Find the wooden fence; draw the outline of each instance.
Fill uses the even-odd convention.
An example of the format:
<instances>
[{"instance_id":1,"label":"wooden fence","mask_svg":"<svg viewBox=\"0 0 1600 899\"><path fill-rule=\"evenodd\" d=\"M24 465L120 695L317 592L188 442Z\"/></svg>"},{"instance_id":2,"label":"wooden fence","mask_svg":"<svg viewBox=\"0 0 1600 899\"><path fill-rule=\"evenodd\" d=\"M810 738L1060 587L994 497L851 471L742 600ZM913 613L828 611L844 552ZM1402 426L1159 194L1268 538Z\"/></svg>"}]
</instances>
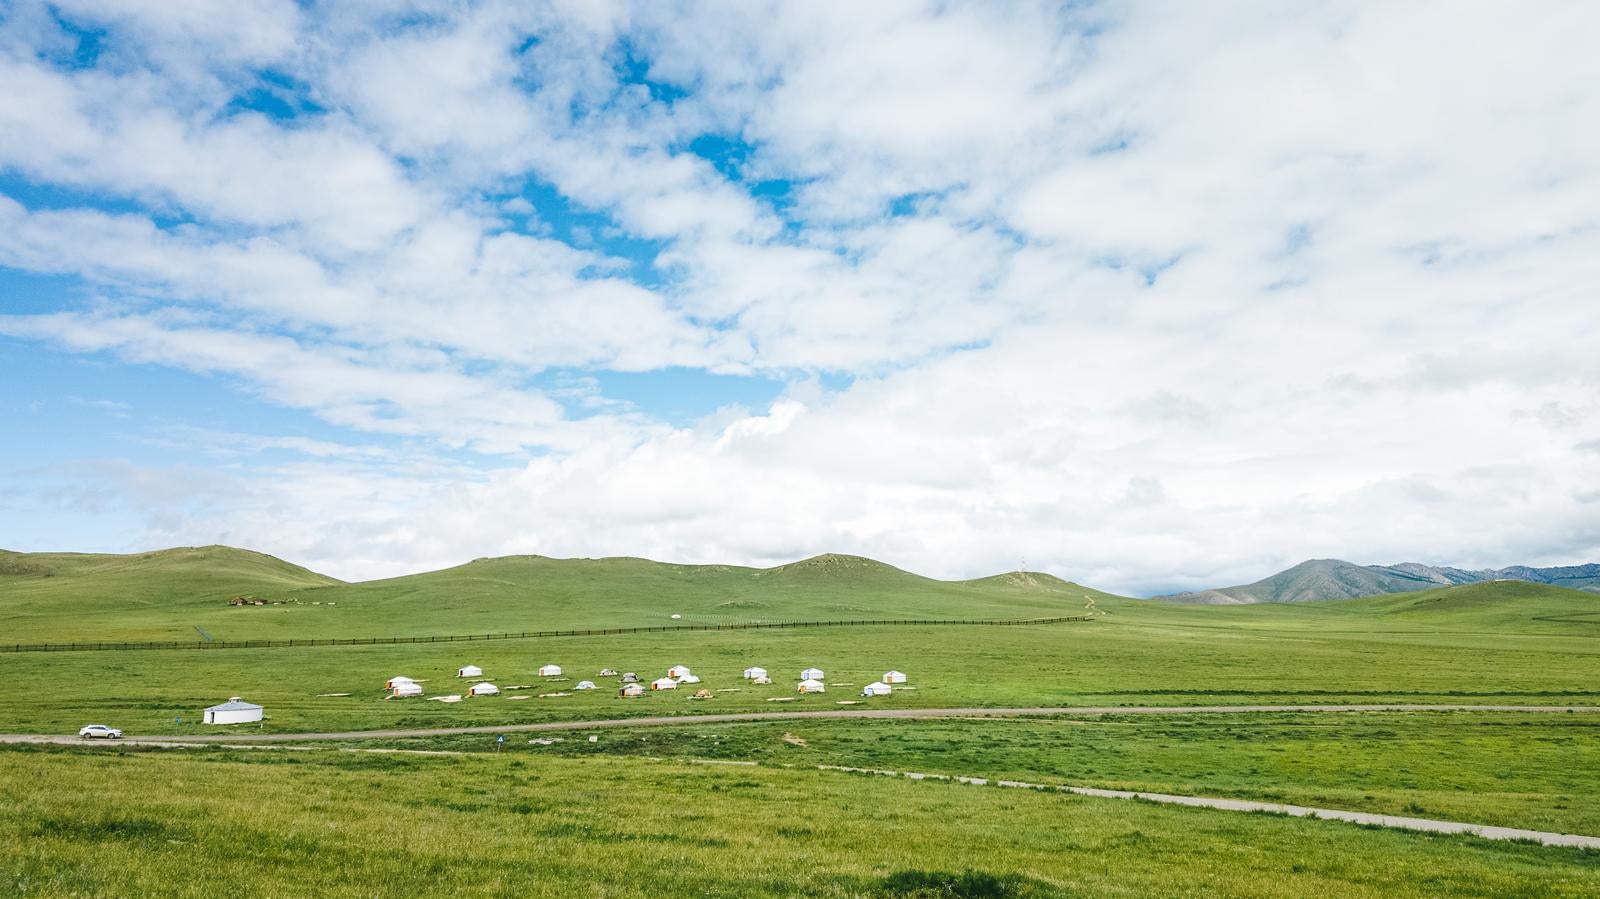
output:
<instances>
[{"instance_id":1,"label":"wooden fence","mask_svg":"<svg viewBox=\"0 0 1600 899\"><path fill-rule=\"evenodd\" d=\"M525 632L470 635L228 641L224 640L198 641L92 642L18 644L0 644L0 653L76 651L167 650L207 650L417 644L568 637L627 635L673 632L716 631L785 628L870 626L1005 626L1044 625L1091 620L1089 615L1024 619L859 619L831 621L768 622L700 625L696 624L636 627L530 631Z\"/></svg>"}]
</instances>

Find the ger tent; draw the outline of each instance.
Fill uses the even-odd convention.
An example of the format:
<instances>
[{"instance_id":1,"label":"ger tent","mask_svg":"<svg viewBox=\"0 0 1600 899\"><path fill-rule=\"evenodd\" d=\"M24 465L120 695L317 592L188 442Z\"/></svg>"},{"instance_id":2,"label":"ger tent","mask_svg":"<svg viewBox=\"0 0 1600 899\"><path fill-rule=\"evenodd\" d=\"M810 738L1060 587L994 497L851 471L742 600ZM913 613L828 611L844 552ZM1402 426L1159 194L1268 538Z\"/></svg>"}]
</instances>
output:
<instances>
[{"instance_id":1,"label":"ger tent","mask_svg":"<svg viewBox=\"0 0 1600 899\"><path fill-rule=\"evenodd\" d=\"M701 683L701 679L699 676L691 674L684 674L677 679L679 683L688 685Z\"/></svg>"},{"instance_id":2,"label":"ger tent","mask_svg":"<svg viewBox=\"0 0 1600 899\"><path fill-rule=\"evenodd\" d=\"M482 677L483 671L479 666L471 665L459 667L457 676L461 678Z\"/></svg>"},{"instance_id":3,"label":"ger tent","mask_svg":"<svg viewBox=\"0 0 1600 899\"><path fill-rule=\"evenodd\" d=\"M651 690L669 690L677 688L677 682L670 678L664 677L651 682Z\"/></svg>"},{"instance_id":4,"label":"ger tent","mask_svg":"<svg viewBox=\"0 0 1600 899\"><path fill-rule=\"evenodd\" d=\"M263 706L245 702L239 697L231 697L228 702L204 709L204 723L210 725L235 724L261 721L263 717Z\"/></svg>"},{"instance_id":5,"label":"ger tent","mask_svg":"<svg viewBox=\"0 0 1600 899\"><path fill-rule=\"evenodd\" d=\"M801 680L823 680L826 676L822 669L811 667L803 670L800 674Z\"/></svg>"},{"instance_id":6,"label":"ger tent","mask_svg":"<svg viewBox=\"0 0 1600 899\"><path fill-rule=\"evenodd\" d=\"M753 666L744 670L743 675L744 679L752 679L766 676L768 673L766 669L757 666Z\"/></svg>"},{"instance_id":7,"label":"ger tent","mask_svg":"<svg viewBox=\"0 0 1600 899\"><path fill-rule=\"evenodd\" d=\"M623 685L618 692L619 697L636 697L645 693L645 689L643 685L635 682Z\"/></svg>"},{"instance_id":8,"label":"ger tent","mask_svg":"<svg viewBox=\"0 0 1600 899\"><path fill-rule=\"evenodd\" d=\"M501 692L497 686L491 683L485 682L474 684L468 689L468 694L472 696L478 696L495 695Z\"/></svg>"},{"instance_id":9,"label":"ger tent","mask_svg":"<svg viewBox=\"0 0 1600 899\"><path fill-rule=\"evenodd\" d=\"M886 684L901 684L907 682L907 677L905 673L895 670L890 670L883 675L882 682Z\"/></svg>"},{"instance_id":10,"label":"ger tent","mask_svg":"<svg viewBox=\"0 0 1600 899\"><path fill-rule=\"evenodd\" d=\"M558 676L562 674L562 670L559 665L551 664L542 665L538 670L538 675L547 677L552 676Z\"/></svg>"},{"instance_id":11,"label":"ger tent","mask_svg":"<svg viewBox=\"0 0 1600 899\"><path fill-rule=\"evenodd\" d=\"M687 666L677 665L668 669L666 676L675 680L678 680L693 673Z\"/></svg>"},{"instance_id":12,"label":"ger tent","mask_svg":"<svg viewBox=\"0 0 1600 899\"><path fill-rule=\"evenodd\" d=\"M820 680L812 679L807 679L800 682L797 687L797 692L804 694L809 693L821 693L825 692L825 685Z\"/></svg>"},{"instance_id":13,"label":"ger tent","mask_svg":"<svg viewBox=\"0 0 1600 899\"><path fill-rule=\"evenodd\" d=\"M406 682L396 683L391 689L392 695L398 697L418 696L422 695L423 691L420 684L408 681Z\"/></svg>"},{"instance_id":14,"label":"ger tent","mask_svg":"<svg viewBox=\"0 0 1600 899\"><path fill-rule=\"evenodd\" d=\"M861 691L861 695L866 696L873 696L888 695L892 692L892 688L889 684L880 682L870 682L865 685Z\"/></svg>"},{"instance_id":15,"label":"ger tent","mask_svg":"<svg viewBox=\"0 0 1600 899\"><path fill-rule=\"evenodd\" d=\"M414 683L413 679L402 675L391 677L385 684L385 690L392 690L396 685L403 684Z\"/></svg>"},{"instance_id":16,"label":"ger tent","mask_svg":"<svg viewBox=\"0 0 1600 899\"><path fill-rule=\"evenodd\" d=\"M576 684L574 690L593 690L597 688L594 682L589 680L583 680Z\"/></svg>"}]
</instances>

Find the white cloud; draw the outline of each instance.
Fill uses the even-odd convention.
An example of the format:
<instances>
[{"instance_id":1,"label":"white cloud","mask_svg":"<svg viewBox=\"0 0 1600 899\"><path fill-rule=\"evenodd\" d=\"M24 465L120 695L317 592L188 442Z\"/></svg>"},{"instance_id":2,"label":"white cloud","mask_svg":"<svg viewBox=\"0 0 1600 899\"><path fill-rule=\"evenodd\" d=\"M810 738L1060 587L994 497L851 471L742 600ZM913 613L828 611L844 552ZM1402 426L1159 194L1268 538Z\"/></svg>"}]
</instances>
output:
<instances>
[{"instance_id":1,"label":"white cloud","mask_svg":"<svg viewBox=\"0 0 1600 899\"><path fill-rule=\"evenodd\" d=\"M305 462L237 472L240 499L169 508L150 540L221 533L350 575L404 570L500 552L629 553L695 561L777 561L828 549L866 552L935 575L974 575L1027 563L1111 588L1142 590L1243 581L1311 555L1492 565L1600 557L1593 449L1600 435L1600 66L1585 42L1598 23L1591 3L1552 3L1535 10L1453 4L1165 5L1132 2L999 10L971 4L480 7L405 28L384 10L258 7L231 23L198 5L164 12L79 7L71 15L107 24L122 55L95 71L70 71L16 25L1 51L0 165L28 181L106 195L120 207L55 209L0 199L0 265L81 276L96 288L90 306L0 318L0 333L213 375L347 429L503 454L469 468L446 467L285 436L258 445L305 454ZM668 425L584 380L546 391L527 384L549 368L647 372L667 367L777 375L795 384L768 408L726 408L698 423ZM285 122L228 106L265 60L303 82L323 113ZM572 205L573 222L515 196L529 180L551 186ZM688 149L705 132L731 140L734 177ZM660 248L654 259L616 259L618 236ZM837 392L815 388L819 372L856 378ZM629 52L658 92L620 72ZM753 181L789 181L786 197L751 190ZM526 234L507 228L507 216L537 217Z\"/></svg>"}]
</instances>

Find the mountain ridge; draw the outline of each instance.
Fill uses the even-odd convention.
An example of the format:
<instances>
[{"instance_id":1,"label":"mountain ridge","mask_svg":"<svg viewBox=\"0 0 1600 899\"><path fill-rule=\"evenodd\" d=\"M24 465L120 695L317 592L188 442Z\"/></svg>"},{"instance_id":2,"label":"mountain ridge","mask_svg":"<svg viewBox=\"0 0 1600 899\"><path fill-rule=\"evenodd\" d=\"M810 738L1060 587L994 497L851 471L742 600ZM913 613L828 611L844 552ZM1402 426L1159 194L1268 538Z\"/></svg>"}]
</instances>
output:
<instances>
[{"instance_id":1,"label":"mountain ridge","mask_svg":"<svg viewBox=\"0 0 1600 899\"><path fill-rule=\"evenodd\" d=\"M1600 593L1600 564L1541 567L1515 565L1497 569L1466 569L1409 562L1386 565L1361 565L1338 559L1311 559L1249 584L1155 596L1156 601L1209 605L1314 602L1402 593L1444 586L1456 586L1502 581L1520 581Z\"/></svg>"}]
</instances>

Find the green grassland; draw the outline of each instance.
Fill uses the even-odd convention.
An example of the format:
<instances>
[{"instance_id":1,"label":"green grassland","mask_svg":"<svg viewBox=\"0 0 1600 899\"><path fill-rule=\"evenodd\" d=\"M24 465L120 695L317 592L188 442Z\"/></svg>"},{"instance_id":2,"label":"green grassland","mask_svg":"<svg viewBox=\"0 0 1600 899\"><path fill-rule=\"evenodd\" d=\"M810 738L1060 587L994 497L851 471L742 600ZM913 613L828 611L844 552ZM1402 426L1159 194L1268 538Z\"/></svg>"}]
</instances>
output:
<instances>
[{"instance_id":1,"label":"green grassland","mask_svg":"<svg viewBox=\"0 0 1600 899\"><path fill-rule=\"evenodd\" d=\"M99 753L11 751L2 754L0 790L12 800L0 807L0 892L24 896L117 895L375 896L380 895L959 897L1215 895L1268 896L1600 895L1600 854L1464 838L1381 831L1300 819L1161 807L1132 802L762 766L730 768L645 760L514 756L429 757L330 752L260 752L232 758L157 752Z\"/></svg>"},{"instance_id":2,"label":"green grassland","mask_svg":"<svg viewBox=\"0 0 1600 899\"><path fill-rule=\"evenodd\" d=\"M1340 716L1286 713L1168 717L1132 716L970 720L884 721L805 720L597 731L592 744L582 732L525 734L509 738L508 751L539 756L631 756L748 761L769 765L832 765L1203 796L1221 796L1584 834L1600 833L1600 715L1440 712L1424 714L1368 713ZM396 748L481 752L494 751L493 736L469 735L385 741L381 745Z\"/></svg>"},{"instance_id":3,"label":"green grassland","mask_svg":"<svg viewBox=\"0 0 1600 899\"><path fill-rule=\"evenodd\" d=\"M1600 835L1600 715L1517 712L946 720L694 724L696 713L877 708L1362 702L1600 705L1600 596L1510 581L1319 604L1200 607L1126 599L1036 573L943 583L852 556L827 556L773 569L667 565L639 560L494 559L407 578L345 585L264 556L210 547L126 557L0 555L0 642L167 639L295 639L826 619L1085 616L1085 620L1026 626L887 626L707 631L373 646L0 653L0 731L65 733L93 720L140 734L230 733L198 724L201 709L236 694L266 705L268 720L239 731L288 732L507 724L682 714L683 726L618 730L541 745L515 734L501 754L485 736L388 741L393 748L468 751L468 757L385 757L324 750L79 752L11 749L0 754L0 788L22 799L0 813L0 893L200 892L199 869L246 871L248 889L262 895L452 892L631 895L887 895L921 881L924 896L1224 893L1243 895L1595 894L1597 854L1373 831L1344 825L826 774L813 766L831 764L1251 798ZM658 676L674 663L691 665L714 697L695 701L686 689L621 700L601 667ZM456 667L475 663L507 694L449 703L384 697L382 682L400 673L422 680L427 695L464 692ZM909 689L862 701L858 687L892 667L910 673ZM793 681L808 664L828 670L829 693L796 697ZM730 774L683 763L699 757L759 763ZM768 667L777 683L757 688L738 676L750 664ZM227 607L234 593L261 595L279 605ZM394 831L417 834L413 853L395 849ZM97 812L84 798L105 793L117 812ZM561 679L534 676L546 661L566 668ZM582 678L598 679L601 690L572 692Z\"/></svg>"}]
</instances>

